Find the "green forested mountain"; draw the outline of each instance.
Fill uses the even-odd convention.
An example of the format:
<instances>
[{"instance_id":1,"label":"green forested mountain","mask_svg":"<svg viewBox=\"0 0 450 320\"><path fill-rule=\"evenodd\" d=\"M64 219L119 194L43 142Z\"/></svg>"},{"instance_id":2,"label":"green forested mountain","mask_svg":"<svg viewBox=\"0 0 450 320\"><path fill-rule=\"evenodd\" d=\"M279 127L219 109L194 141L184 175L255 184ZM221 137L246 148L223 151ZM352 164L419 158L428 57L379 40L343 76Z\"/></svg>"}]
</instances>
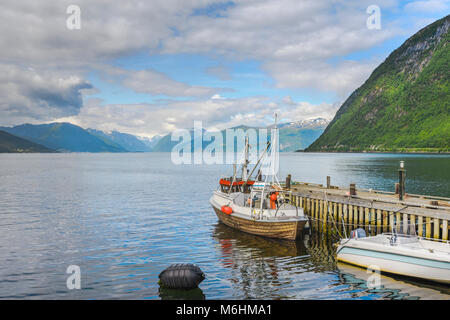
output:
<instances>
[{"instance_id":1,"label":"green forested mountain","mask_svg":"<svg viewBox=\"0 0 450 320\"><path fill-rule=\"evenodd\" d=\"M54 152L54 151L41 145L32 142L10 134L4 131L0 131L0 153L30 153L34 152L43 153Z\"/></svg>"},{"instance_id":2,"label":"green forested mountain","mask_svg":"<svg viewBox=\"0 0 450 320\"><path fill-rule=\"evenodd\" d=\"M408 151L412 152L423 151L450 151L450 60L449 36L450 16L446 16L422 29L406 41L387 58L381 65L376 68L367 81L350 95L323 133L306 151Z\"/></svg>"}]
</instances>

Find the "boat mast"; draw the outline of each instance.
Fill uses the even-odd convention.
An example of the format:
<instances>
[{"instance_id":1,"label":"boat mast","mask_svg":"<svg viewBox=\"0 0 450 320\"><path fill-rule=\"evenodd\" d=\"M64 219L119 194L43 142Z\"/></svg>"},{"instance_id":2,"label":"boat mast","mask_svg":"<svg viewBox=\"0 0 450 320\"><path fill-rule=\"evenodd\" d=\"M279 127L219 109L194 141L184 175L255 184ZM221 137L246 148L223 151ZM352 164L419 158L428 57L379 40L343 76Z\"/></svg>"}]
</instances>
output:
<instances>
[{"instance_id":1,"label":"boat mast","mask_svg":"<svg viewBox=\"0 0 450 320\"><path fill-rule=\"evenodd\" d=\"M247 169L249 162L248 158L249 150L248 136L247 134L245 141L245 147L240 159L239 163L244 158L243 162L242 163L242 181L247 181ZM233 189L233 185L236 180L237 182L237 172L236 168L237 166L236 161L233 165L233 178L231 179L231 183L230 188L228 192L229 195Z\"/></svg>"},{"instance_id":2,"label":"boat mast","mask_svg":"<svg viewBox=\"0 0 450 320\"><path fill-rule=\"evenodd\" d=\"M249 147L248 134L245 139L244 157L244 161L242 167L242 181L247 181L248 178L247 177L248 172L247 168L249 163L248 157L249 159Z\"/></svg>"},{"instance_id":3,"label":"boat mast","mask_svg":"<svg viewBox=\"0 0 450 320\"><path fill-rule=\"evenodd\" d=\"M278 144L278 140L277 142L278 136L277 119L277 115L275 112L275 126L271 140L270 147L269 145L270 150L270 154L267 159L266 166L266 173L265 177L264 186L262 190L261 199L261 212L264 212L263 205L265 198L266 188L268 193L270 193L270 190L274 184L281 188L276 174L275 166L276 164L276 158L275 160ZM269 179L269 176L271 176L271 182L268 187L267 183Z\"/></svg>"}]
</instances>

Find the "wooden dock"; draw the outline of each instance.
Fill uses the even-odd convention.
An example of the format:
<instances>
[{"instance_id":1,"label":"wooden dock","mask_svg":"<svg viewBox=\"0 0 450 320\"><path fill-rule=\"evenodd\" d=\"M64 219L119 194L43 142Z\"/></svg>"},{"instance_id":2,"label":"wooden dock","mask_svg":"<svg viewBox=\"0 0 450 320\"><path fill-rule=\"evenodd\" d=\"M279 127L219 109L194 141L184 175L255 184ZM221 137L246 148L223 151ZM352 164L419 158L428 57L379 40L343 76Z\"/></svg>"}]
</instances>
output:
<instances>
[{"instance_id":1,"label":"wooden dock","mask_svg":"<svg viewBox=\"0 0 450 320\"><path fill-rule=\"evenodd\" d=\"M410 225L416 225L416 231L419 236L437 240L448 241L450 213L450 198L409 194L405 194L401 197L393 192L389 192L361 189L357 189L354 184L347 188L343 188L330 185L330 178L327 179L327 186L317 184L301 182L291 182L289 175L284 186L285 194L291 203L304 209L305 214L310 217L310 225L312 229L321 232L335 232L342 236L348 235L350 231L359 228L363 228L369 236L384 232L390 232L393 225L400 226L405 229Z\"/></svg>"}]
</instances>

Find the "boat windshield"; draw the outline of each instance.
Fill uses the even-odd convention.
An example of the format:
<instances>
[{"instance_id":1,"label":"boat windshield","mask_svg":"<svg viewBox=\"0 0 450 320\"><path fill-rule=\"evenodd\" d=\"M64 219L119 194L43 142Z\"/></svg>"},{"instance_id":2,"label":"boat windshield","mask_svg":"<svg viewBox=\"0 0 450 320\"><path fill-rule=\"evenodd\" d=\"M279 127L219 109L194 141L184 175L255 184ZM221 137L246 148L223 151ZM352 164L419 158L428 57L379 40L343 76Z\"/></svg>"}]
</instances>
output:
<instances>
[{"instance_id":1,"label":"boat windshield","mask_svg":"<svg viewBox=\"0 0 450 320\"><path fill-rule=\"evenodd\" d=\"M399 222L401 223L397 223L392 226L392 234L399 235L397 236L412 237L417 237L416 226L414 223L408 222Z\"/></svg>"},{"instance_id":2,"label":"boat windshield","mask_svg":"<svg viewBox=\"0 0 450 320\"><path fill-rule=\"evenodd\" d=\"M384 233L382 234L388 236L388 238L390 245L397 245L401 244L414 243L418 241L418 237L416 233L416 227L414 223L407 223L403 222L394 224L391 229L391 233Z\"/></svg>"}]
</instances>

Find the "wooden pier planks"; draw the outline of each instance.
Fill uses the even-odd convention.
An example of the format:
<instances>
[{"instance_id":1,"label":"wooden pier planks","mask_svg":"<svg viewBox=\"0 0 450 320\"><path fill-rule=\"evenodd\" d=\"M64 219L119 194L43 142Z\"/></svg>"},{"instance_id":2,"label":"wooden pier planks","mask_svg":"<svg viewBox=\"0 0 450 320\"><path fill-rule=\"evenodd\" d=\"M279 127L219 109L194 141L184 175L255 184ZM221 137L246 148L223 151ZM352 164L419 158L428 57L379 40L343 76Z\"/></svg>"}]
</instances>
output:
<instances>
[{"instance_id":1,"label":"wooden pier planks","mask_svg":"<svg viewBox=\"0 0 450 320\"><path fill-rule=\"evenodd\" d=\"M354 196L350 196L346 190L335 187L328 189L316 184L293 184L291 188L291 195L295 199L292 203L302 206L307 214L313 218L313 227L322 232L327 232L336 226L341 230L343 223L348 231L360 227L365 229L368 234L374 234L391 231L393 225L400 226L406 232L409 224L415 224L419 236L440 240L448 241L448 235L450 215L450 204L445 201L428 201L431 197L423 196L423 199L416 197L411 201L407 194L402 202L389 193L385 194L377 191L367 192L359 192ZM438 202L439 206L433 205Z\"/></svg>"}]
</instances>

